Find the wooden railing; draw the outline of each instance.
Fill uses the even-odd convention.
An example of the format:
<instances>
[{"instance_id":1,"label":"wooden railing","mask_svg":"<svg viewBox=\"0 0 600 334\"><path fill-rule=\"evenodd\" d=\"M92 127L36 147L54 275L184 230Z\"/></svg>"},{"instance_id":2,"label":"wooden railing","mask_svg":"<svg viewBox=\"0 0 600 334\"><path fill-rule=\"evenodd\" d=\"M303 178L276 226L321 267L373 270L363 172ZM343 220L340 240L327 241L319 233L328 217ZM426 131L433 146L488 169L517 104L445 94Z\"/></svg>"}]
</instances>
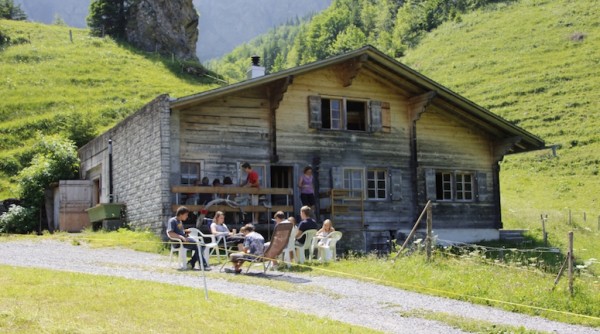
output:
<instances>
[{"instance_id":1,"label":"wooden railing","mask_svg":"<svg viewBox=\"0 0 600 334\"><path fill-rule=\"evenodd\" d=\"M293 201L293 189L289 188L260 188L238 187L212 187L190 186L173 186L171 190L176 196L175 203L172 204L172 210L176 211L179 206L184 205L192 211L199 211L206 210L210 212L220 211L227 212L237 212L241 211L249 213L272 212L280 211L289 212L294 212ZM193 204L189 205L182 202L182 194L217 194L223 197L234 197L238 200L245 195L249 195L248 202L246 205L233 206L222 204L206 206ZM272 196L278 196L285 197L285 204L272 205ZM253 202L258 204L252 205Z\"/></svg>"}]
</instances>

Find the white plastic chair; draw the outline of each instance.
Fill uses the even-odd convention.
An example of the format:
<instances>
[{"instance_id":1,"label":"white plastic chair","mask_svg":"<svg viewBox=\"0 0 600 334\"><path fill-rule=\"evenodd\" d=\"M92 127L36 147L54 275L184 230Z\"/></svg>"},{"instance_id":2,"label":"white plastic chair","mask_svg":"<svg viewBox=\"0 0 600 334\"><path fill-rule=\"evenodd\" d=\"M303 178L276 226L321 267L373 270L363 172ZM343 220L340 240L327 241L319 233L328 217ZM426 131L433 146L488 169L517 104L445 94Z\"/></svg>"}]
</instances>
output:
<instances>
[{"instance_id":1,"label":"white plastic chair","mask_svg":"<svg viewBox=\"0 0 600 334\"><path fill-rule=\"evenodd\" d=\"M297 262L300 263L304 263L305 261L305 252L308 248L309 252L309 260L311 260L313 256L314 248L312 247L313 239L318 230L315 229L311 229L303 232L300 238L303 236L306 236L305 241L303 245L296 245L296 254L298 259Z\"/></svg>"},{"instance_id":2,"label":"white plastic chair","mask_svg":"<svg viewBox=\"0 0 600 334\"><path fill-rule=\"evenodd\" d=\"M189 237L196 239L198 243L198 247L203 246L204 248L204 253L203 255L208 264L209 260L210 254L216 251L217 256L220 263L220 254L218 250L218 243L216 239L215 235L202 233L201 231L195 228L189 228ZM205 242L205 238L211 239L209 243Z\"/></svg>"},{"instance_id":3,"label":"white plastic chair","mask_svg":"<svg viewBox=\"0 0 600 334\"><path fill-rule=\"evenodd\" d=\"M170 243L171 248L170 251L169 262L172 263L172 261L173 253L178 252L179 268L182 269L186 269L187 267L187 251L190 249L186 249L183 245L183 243L180 239L172 238L167 235L167 236L171 242Z\"/></svg>"},{"instance_id":4,"label":"white plastic chair","mask_svg":"<svg viewBox=\"0 0 600 334\"><path fill-rule=\"evenodd\" d=\"M336 243L340 240L342 236L342 232L335 231L331 233L318 244L318 257L319 261L327 262L331 259L335 260L337 255L336 252Z\"/></svg>"},{"instance_id":5,"label":"white plastic chair","mask_svg":"<svg viewBox=\"0 0 600 334\"><path fill-rule=\"evenodd\" d=\"M297 233L298 229L295 225L292 229L290 236L288 240L288 243L282 254L283 262L285 262L286 263L289 268L292 261L292 258L296 259L297 257L295 242L295 237ZM291 252L293 257L290 257Z\"/></svg>"}]
</instances>

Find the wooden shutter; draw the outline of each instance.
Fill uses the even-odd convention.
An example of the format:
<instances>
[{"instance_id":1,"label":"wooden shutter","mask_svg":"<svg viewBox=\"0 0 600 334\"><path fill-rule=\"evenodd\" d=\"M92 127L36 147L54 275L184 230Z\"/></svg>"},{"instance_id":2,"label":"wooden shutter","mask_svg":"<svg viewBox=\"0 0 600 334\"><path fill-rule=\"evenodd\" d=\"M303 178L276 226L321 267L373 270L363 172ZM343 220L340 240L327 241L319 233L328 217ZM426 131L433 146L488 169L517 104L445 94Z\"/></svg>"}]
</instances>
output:
<instances>
[{"instance_id":1,"label":"wooden shutter","mask_svg":"<svg viewBox=\"0 0 600 334\"><path fill-rule=\"evenodd\" d=\"M487 202L492 200L492 193L488 187L487 184L488 177L487 173L483 172L478 172L474 174L475 179L475 183L473 186L473 195L476 200L480 202Z\"/></svg>"},{"instance_id":2,"label":"wooden shutter","mask_svg":"<svg viewBox=\"0 0 600 334\"><path fill-rule=\"evenodd\" d=\"M386 102L382 102L381 105L381 122L382 128L381 126L381 131L387 133L391 132L391 118L390 103Z\"/></svg>"},{"instance_id":3,"label":"wooden shutter","mask_svg":"<svg viewBox=\"0 0 600 334\"><path fill-rule=\"evenodd\" d=\"M309 128L322 128L321 102L320 96L308 96L309 112Z\"/></svg>"},{"instance_id":4,"label":"wooden shutter","mask_svg":"<svg viewBox=\"0 0 600 334\"><path fill-rule=\"evenodd\" d=\"M402 189L402 185L401 170L396 168L392 168L389 170L390 186L390 196L393 201L398 201L402 199L402 195L401 193Z\"/></svg>"},{"instance_id":5,"label":"wooden shutter","mask_svg":"<svg viewBox=\"0 0 600 334\"><path fill-rule=\"evenodd\" d=\"M425 177L426 195L426 199L429 200L435 201L437 197L436 188L436 174L434 169L427 168L426 170L425 168Z\"/></svg>"},{"instance_id":6,"label":"wooden shutter","mask_svg":"<svg viewBox=\"0 0 600 334\"><path fill-rule=\"evenodd\" d=\"M332 189L343 189L343 168L339 167L332 167L331 170L331 175Z\"/></svg>"},{"instance_id":7,"label":"wooden shutter","mask_svg":"<svg viewBox=\"0 0 600 334\"><path fill-rule=\"evenodd\" d=\"M382 128L382 102L380 101L370 101L369 105L370 113L370 127L369 125L370 132L376 132L381 130Z\"/></svg>"}]
</instances>

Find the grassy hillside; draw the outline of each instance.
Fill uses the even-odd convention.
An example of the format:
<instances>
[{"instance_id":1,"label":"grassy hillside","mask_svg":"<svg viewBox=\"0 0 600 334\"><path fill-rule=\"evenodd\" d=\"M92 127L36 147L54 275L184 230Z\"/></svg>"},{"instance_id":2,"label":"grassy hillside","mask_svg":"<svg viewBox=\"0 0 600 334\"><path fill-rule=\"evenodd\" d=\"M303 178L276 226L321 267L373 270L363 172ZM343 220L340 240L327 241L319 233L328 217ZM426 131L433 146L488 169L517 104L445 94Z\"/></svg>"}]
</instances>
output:
<instances>
[{"instance_id":1,"label":"grassy hillside","mask_svg":"<svg viewBox=\"0 0 600 334\"><path fill-rule=\"evenodd\" d=\"M581 247L578 256L600 258L600 250L597 245L600 208L600 82L600 29L597 13L598 1L566 0L523 0L509 5L500 5L463 16L460 22L447 23L429 34L416 49L409 51L403 62L448 87L544 139L548 145L557 145L557 158L550 150L507 156L502 163L501 179L503 216L506 228L528 227L539 237L541 228L540 213L549 213L550 240L562 246L566 243L566 230L576 229L576 246ZM567 226L569 208L574 226Z\"/></svg>"},{"instance_id":2,"label":"grassy hillside","mask_svg":"<svg viewBox=\"0 0 600 334\"><path fill-rule=\"evenodd\" d=\"M23 22L0 20L0 33L11 38L11 44L0 48L0 147L0 198L15 196L14 188L9 181L11 176L27 162L27 150L36 136L36 132L49 133L81 131L102 132L153 99L157 95L167 93L173 96L182 96L211 88L211 84L203 82L201 78L182 73L182 64L153 54L147 54L119 44L110 39L92 38L84 29L72 29L73 41L69 37L70 28Z\"/></svg>"}]
</instances>

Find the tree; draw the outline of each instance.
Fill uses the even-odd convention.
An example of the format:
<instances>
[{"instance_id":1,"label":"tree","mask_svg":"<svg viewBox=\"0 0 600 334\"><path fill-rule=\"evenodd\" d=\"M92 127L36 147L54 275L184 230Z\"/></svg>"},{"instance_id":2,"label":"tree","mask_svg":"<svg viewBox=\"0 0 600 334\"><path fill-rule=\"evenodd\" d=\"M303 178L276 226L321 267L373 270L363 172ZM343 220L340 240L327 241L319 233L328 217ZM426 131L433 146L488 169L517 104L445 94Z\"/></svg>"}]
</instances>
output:
<instances>
[{"instance_id":1,"label":"tree","mask_svg":"<svg viewBox=\"0 0 600 334\"><path fill-rule=\"evenodd\" d=\"M60 180L76 179L79 168L79 160L74 142L56 135L54 136L40 136L40 137L33 149L35 153L30 166L24 169L18 174L17 179L19 180L20 192L24 207L30 208L34 210L39 210L44 202L44 192L51 184Z\"/></svg>"},{"instance_id":2,"label":"tree","mask_svg":"<svg viewBox=\"0 0 600 334\"><path fill-rule=\"evenodd\" d=\"M15 20L26 20L27 16L21 8L19 4L15 5L13 0L0 0L0 18L4 19Z\"/></svg>"},{"instance_id":3,"label":"tree","mask_svg":"<svg viewBox=\"0 0 600 334\"><path fill-rule=\"evenodd\" d=\"M133 1L129 0L93 0L90 4L90 12L87 18L87 23L91 30L91 34L95 36L101 36L108 35L117 38L124 38L128 19L129 17L129 9Z\"/></svg>"}]
</instances>

